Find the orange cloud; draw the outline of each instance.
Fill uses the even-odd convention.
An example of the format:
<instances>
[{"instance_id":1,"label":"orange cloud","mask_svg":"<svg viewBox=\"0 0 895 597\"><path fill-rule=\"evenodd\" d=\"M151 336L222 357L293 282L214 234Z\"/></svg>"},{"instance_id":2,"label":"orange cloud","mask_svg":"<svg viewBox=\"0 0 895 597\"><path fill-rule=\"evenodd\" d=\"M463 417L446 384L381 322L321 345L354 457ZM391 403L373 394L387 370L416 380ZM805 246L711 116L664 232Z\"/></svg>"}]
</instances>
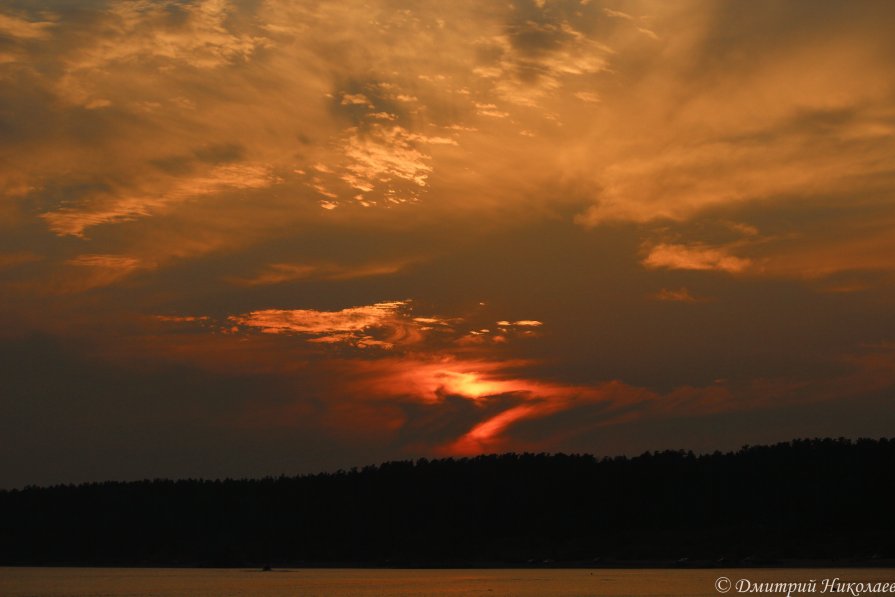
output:
<instances>
[{"instance_id":1,"label":"orange cloud","mask_svg":"<svg viewBox=\"0 0 895 597\"><path fill-rule=\"evenodd\" d=\"M207 321L210 319L206 316L191 316L161 315L157 315L153 317L159 321L163 322L184 323L192 323L202 321Z\"/></svg>"},{"instance_id":2,"label":"orange cloud","mask_svg":"<svg viewBox=\"0 0 895 597\"><path fill-rule=\"evenodd\" d=\"M50 35L52 28L57 24L52 21L33 21L17 17L12 15L0 13L0 32L7 36L14 38L28 40L34 40L45 39Z\"/></svg>"},{"instance_id":3,"label":"orange cloud","mask_svg":"<svg viewBox=\"0 0 895 597\"><path fill-rule=\"evenodd\" d=\"M277 179L271 172L269 167L261 165L235 165L229 164L214 168L208 175L185 178L177 181L160 196L116 197L109 200L97 200L96 205L74 208L62 208L42 215L53 231L60 235L82 236L87 228L102 224L128 221L147 216L160 209L185 200L232 190L257 189L266 187L276 183Z\"/></svg>"},{"instance_id":4,"label":"orange cloud","mask_svg":"<svg viewBox=\"0 0 895 597\"><path fill-rule=\"evenodd\" d=\"M699 245L660 244L651 248L648 255L643 259L642 264L649 268L658 268L692 270L714 270L732 273L741 273L752 266L751 260L730 255L722 248L716 248Z\"/></svg>"},{"instance_id":5,"label":"orange cloud","mask_svg":"<svg viewBox=\"0 0 895 597\"><path fill-rule=\"evenodd\" d=\"M483 343L487 340L495 344L504 344L511 340L537 337L531 328L542 326L542 322L534 320L520 320L495 330L484 328L463 331L461 325L470 323L468 317L414 316L412 300L382 302L332 311L309 309L266 309L230 316L224 321L217 321L207 316L157 316L158 321L205 321L229 334L242 334L254 330L264 334L304 336L307 342L317 345L344 345L356 348L378 348L390 350L399 348L434 351Z\"/></svg>"},{"instance_id":6,"label":"orange cloud","mask_svg":"<svg viewBox=\"0 0 895 597\"><path fill-rule=\"evenodd\" d=\"M408 301L394 301L359 307L346 308L339 311L320 311L309 309L286 310L274 309L255 311L243 316L231 316L230 319L237 324L260 329L263 333L293 333L326 334L344 332L358 332L368 328L380 326L396 317L400 309L407 306Z\"/></svg>"},{"instance_id":7,"label":"orange cloud","mask_svg":"<svg viewBox=\"0 0 895 597\"><path fill-rule=\"evenodd\" d=\"M577 30L568 20L545 19L540 21L532 20L514 22L504 33L497 33L479 42L482 55L494 57L474 69L474 73L492 84L495 92L502 99L521 106L536 107L553 91L561 87L567 79L596 74L608 68L611 48ZM479 113L488 116L504 117L509 115L499 110L496 105L479 103Z\"/></svg>"},{"instance_id":8,"label":"orange cloud","mask_svg":"<svg viewBox=\"0 0 895 597\"><path fill-rule=\"evenodd\" d=\"M381 203L397 205L419 199L433 170L431 155L421 148L426 145L458 145L454 138L415 133L394 123L386 125L375 122L382 119L382 112L371 112L370 116L374 121L364 128L348 128L340 148L341 155L333 157L339 164L317 169L323 174L328 175L347 187L354 200L365 206ZM336 200L340 196L325 186L319 176L312 180L311 186L328 197ZM378 189L381 194L374 197L368 194ZM362 104L374 110L373 104ZM330 202L334 208L339 204Z\"/></svg>"},{"instance_id":9,"label":"orange cloud","mask_svg":"<svg viewBox=\"0 0 895 597\"><path fill-rule=\"evenodd\" d=\"M703 302L710 299L693 296L687 288L673 289L667 289L663 288L652 297L656 300L662 301L694 303L695 302Z\"/></svg>"},{"instance_id":10,"label":"orange cloud","mask_svg":"<svg viewBox=\"0 0 895 597\"><path fill-rule=\"evenodd\" d=\"M190 354L215 369L275 372L283 382L293 378L300 388L312 368L325 384L319 404L312 406L299 400L279 405L248 406L242 422L256 427L318 425L337 435L362 436L393 443L412 439L409 450L448 455L466 455L500 450L557 449L574 436L592 434L597 429L651 419L700 417L747 410L772 409L786 404L807 403L889 388L895 379L891 346L883 345L844 359L853 371L824 380L796 380L785 378L732 382L720 380L708 386L681 385L663 393L618 381L573 384L538 377L536 361L495 358L495 352L481 351L474 355L452 354L421 342L408 346L406 352L385 352L379 358L357 357L316 360L308 367L312 352L298 352L284 331L292 328L321 342L342 342L342 335L363 339L369 329L399 315L408 306L400 301L330 312L303 310L286 317L273 311L257 319L257 325L273 328L272 333L246 337L197 335L199 342ZM440 431L427 440L427 425ZM189 323L188 318L173 317L175 323ZM420 317L432 325L437 318Z\"/></svg>"},{"instance_id":11,"label":"orange cloud","mask_svg":"<svg viewBox=\"0 0 895 597\"><path fill-rule=\"evenodd\" d=\"M523 361L510 361L506 362L476 359L461 359L448 355L434 355L424 359L421 355L410 355L406 358L380 360L367 363L356 362L358 375L356 383L376 395L393 397L408 396L426 402L438 402L444 394L460 395L475 400L488 396L529 390L531 386L525 380L507 379L501 375L503 371L524 365Z\"/></svg>"},{"instance_id":12,"label":"orange cloud","mask_svg":"<svg viewBox=\"0 0 895 597\"><path fill-rule=\"evenodd\" d=\"M172 13L165 4L146 5L123 2L112 3L109 8L108 18L111 26L104 37L96 41L97 45L92 51L72 55L70 59L73 69L98 69L114 63L125 63L130 60L149 57L180 61L197 68L216 68L251 56L254 51L267 43L266 38L236 33L227 26L227 20L233 16L233 6L227 0L199 0L198 2L176 7L184 19L180 27L165 26Z\"/></svg>"},{"instance_id":13,"label":"orange cloud","mask_svg":"<svg viewBox=\"0 0 895 597\"><path fill-rule=\"evenodd\" d=\"M130 276L141 269L150 269L155 265L144 263L140 259L126 255L102 254L84 254L72 258L66 261L66 265L71 266L56 276L51 286L52 292L65 294L81 292L95 288L112 285Z\"/></svg>"},{"instance_id":14,"label":"orange cloud","mask_svg":"<svg viewBox=\"0 0 895 597\"><path fill-rule=\"evenodd\" d=\"M408 265L408 261L375 263L353 266L334 264L300 264L280 263L267 265L261 273L249 278L231 278L232 282L239 285L254 286L275 284L306 279L345 280L368 277L389 275L399 272Z\"/></svg>"},{"instance_id":15,"label":"orange cloud","mask_svg":"<svg viewBox=\"0 0 895 597\"><path fill-rule=\"evenodd\" d=\"M843 224L833 239L828 231L821 231L815 238L803 239L799 242L780 242L770 249L764 267L766 274L790 278L819 279L841 272L895 272L895 240L891 233L892 219L886 218L872 224L863 223L852 230Z\"/></svg>"},{"instance_id":16,"label":"orange cloud","mask_svg":"<svg viewBox=\"0 0 895 597\"><path fill-rule=\"evenodd\" d=\"M442 454L465 455L505 449L518 449L519 445L513 437L513 426L525 421L540 420L565 411L590 405L601 405L605 410L604 424L608 424L622 417L625 409L639 404L643 407L660 398L654 393L617 382L592 385L571 385L535 379L519 374L533 364L528 361L431 355L414 354L399 358L346 362L347 386L338 392L346 394L365 396L374 401L408 400L421 403L437 411L449 397L458 397L474 405L475 420L466 430L446 443L430 447ZM685 405L688 412L699 411L697 400ZM671 396L672 400L684 407L682 400Z\"/></svg>"},{"instance_id":17,"label":"orange cloud","mask_svg":"<svg viewBox=\"0 0 895 597\"><path fill-rule=\"evenodd\" d=\"M91 254L89 255L82 255L69 260L69 264L77 266L104 268L126 272L133 270L140 266L140 261L130 256L116 255Z\"/></svg>"}]
</instances>

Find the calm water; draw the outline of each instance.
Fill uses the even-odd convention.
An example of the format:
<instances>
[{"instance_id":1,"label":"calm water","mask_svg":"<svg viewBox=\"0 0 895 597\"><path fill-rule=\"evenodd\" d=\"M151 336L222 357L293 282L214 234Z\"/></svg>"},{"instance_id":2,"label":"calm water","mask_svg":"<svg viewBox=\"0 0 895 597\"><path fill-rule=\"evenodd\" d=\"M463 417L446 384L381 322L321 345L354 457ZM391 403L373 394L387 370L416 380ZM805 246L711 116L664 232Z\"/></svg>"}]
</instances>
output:
<instances>
[{"instance_id":1,"label":"calm water","mask_svg":"<svg viewBox=\"0 0 895 597\"><path fill-rule=\"evenodd\" d=\"M695 597L720 595L715 588L716 579L724 576L736 581L742 578L755 582L804 582L829 578L867 582L895 580L895 570L868 569L776 570L772 569L706 570L506 570L386 570L364 569L305 569L264 572L249 570L46 568L0 568L0 595L7 597L159 597L186 596L211 597L381 596L400 597L434 595L533 596L682 596ZM728 594L738 595L735 588Z\"/></svg>"}]
</instances>

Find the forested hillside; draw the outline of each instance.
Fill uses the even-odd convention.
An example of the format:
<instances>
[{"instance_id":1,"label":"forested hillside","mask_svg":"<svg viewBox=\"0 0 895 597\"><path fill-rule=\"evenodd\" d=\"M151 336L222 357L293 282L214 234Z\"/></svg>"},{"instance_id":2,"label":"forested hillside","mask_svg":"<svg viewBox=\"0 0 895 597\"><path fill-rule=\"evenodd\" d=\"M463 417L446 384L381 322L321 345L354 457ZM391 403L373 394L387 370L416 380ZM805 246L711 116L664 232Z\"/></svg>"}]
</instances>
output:
<instances>
[{"instance_id":1,"label":"forested hillside","mask_svg":"<svg viewBox=\"0 0 895 597\"><path fill-rule=\"evenodd\" d=\"M246 480L154 480L47 487L0 492L0 565L40 564L190 566L407 565L494 565L668 563L708 562L729 565L814 560L842 564L884 562L895 555L895 439L855 440L805 440L704 455L675 451L599 459L589 455L507 454L468 458L395 462L326 474Z\"/></svg>"}]
</instances>

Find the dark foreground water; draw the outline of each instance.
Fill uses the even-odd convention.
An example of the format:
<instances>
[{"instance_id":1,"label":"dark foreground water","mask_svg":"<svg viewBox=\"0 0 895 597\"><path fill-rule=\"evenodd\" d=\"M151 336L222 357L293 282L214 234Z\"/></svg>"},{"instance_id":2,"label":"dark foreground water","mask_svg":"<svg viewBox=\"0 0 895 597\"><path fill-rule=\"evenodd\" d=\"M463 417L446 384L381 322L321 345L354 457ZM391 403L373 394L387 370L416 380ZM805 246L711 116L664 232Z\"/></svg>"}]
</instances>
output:
<instances>
[{"instance_id":1,"label":"dark foreground water","mask_svg":"<svg viewBox=\"0 0 895 597\"><path fill-rule=\"evenodd\" d=\"M793 595L853 595L856 586L839 585L837 593L833 591L837 579L841 582L877 583L875 589L883 588L878 583L895 582L895 570L867 569L769 569L653 570L569 569L402 570L364 569L299 569L267 572L235 569L122 569L84 568L0 568L0 595L7 597L160 597L184 596L215 597L379 596L400 597L429 595L533 596L717 596L723 594L786 595L771 584L755 589L758 583L804 583ZM895 590L882 592L862 591L863 596L895 595ZM807 584L814 580L814 592Z\"/></svg>"}]
</instances>

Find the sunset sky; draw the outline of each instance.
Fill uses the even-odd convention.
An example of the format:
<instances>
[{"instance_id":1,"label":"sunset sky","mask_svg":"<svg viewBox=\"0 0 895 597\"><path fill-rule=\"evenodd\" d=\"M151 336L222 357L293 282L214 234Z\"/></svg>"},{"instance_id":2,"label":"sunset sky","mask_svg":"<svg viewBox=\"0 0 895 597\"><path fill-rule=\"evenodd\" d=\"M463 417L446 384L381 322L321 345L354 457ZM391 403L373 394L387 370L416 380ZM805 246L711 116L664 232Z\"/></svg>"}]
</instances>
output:
<instances>
[{"instance_id":1,"label":"sunset sky","mask_svg":"<svg viewBox=\"0 0 895 597\"><path fill-rule=\"evenodd\" d=\"M0 487L111 479L245 476L322 471L389 460L509 451L572 451L610 455L671 447L707 451L809 436L891 436L895 416L895 2L526 0L418 2L391 0L323 2L275 0L3 0L0 4Z\"/></svg>"}]
</instances>

